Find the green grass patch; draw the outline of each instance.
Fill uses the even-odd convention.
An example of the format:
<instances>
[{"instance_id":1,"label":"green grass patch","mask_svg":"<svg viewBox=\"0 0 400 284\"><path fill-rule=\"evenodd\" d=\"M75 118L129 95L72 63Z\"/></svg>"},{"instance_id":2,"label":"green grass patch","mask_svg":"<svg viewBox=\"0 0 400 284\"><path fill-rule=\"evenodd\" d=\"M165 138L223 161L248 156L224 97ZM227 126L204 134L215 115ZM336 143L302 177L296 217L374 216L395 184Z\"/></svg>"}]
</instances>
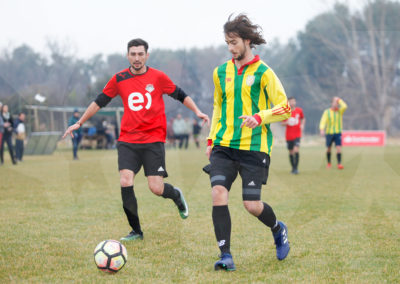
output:
<instances>
[{"instance_id":1,"label":"green grass patch","mask_svg":"<svg viewBox=\"0 0 400 284\"><path fill-rule=\"evenodd\" d=\"M324 147L302 147L300 157L300 173L297 177L290 174L288 154L286 148L277 146L273 151L268 185L263 188L262 199L273 207L278 218L288 225L291 251L287 259L281 262L277 260L271 232L255 218L246 212L242 204L240 178L235 182L230 195L230 209L232 220L232 249L237 271L230 273L213 271L213 265L219 253L215 239L211 217L211 201L209 178L200 170L207 162L203 149L167 150L168 182L183 189L190 208L190 218L181 220L172 201L154 196L147 188L147 182L141 171L136 178L135 187L142 227L145 235L144 241L127 244L128 261L123 270L112 276L97 270L93 260L93 250L100 241L107 239L118 239L130 231L122 208L116 151L80 151L80 161L72 161L72 152L59 150L51 156L26 156L23 162L14 167L8 159L0 168L0 282L5 283L56 283L67 282L90 283L251 283L277 282L282 283L365 283L400 282L400 148L392 146L381 148L344 148L343 160L344 170L325 169Z\"/></svg>"}]
</instances>

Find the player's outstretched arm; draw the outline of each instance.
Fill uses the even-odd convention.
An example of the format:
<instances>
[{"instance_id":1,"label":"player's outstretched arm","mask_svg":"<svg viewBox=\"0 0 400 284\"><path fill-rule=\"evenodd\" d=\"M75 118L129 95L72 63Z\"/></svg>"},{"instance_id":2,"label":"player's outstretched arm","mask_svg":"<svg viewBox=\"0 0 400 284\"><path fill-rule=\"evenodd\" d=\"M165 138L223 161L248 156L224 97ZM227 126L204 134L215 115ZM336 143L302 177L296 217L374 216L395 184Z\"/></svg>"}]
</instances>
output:
<instances>
[{"instance_id":1,"label":"player's outstretched arm","mask_svg":"<svg viewBox=\"0 0 400 284\"><path fill-rule=\"evenodd\" d=\"M72 125L67 129L62 137L62 139L63 139L69 135L72 137L74 137L72 132L80 128L84 122L85 122L93 116L100 108L95 102L92 102L88 107L84 113L78 121L78 122Z\"/></svg>"},{"instance_id":2,"label":"player's outstretched arm","mask_svg":"<svg viewBox=\"0 0 400 284\"><path fill-rule=\"evenodd\" d=\"M207 123L208 128L210 125L210 121L209 116L200 111L200 110L192 99L188 96L184 99L183 103L184 105L195 113L197 117L203 120L202 126Z\"/></svg>"}]
</instances>

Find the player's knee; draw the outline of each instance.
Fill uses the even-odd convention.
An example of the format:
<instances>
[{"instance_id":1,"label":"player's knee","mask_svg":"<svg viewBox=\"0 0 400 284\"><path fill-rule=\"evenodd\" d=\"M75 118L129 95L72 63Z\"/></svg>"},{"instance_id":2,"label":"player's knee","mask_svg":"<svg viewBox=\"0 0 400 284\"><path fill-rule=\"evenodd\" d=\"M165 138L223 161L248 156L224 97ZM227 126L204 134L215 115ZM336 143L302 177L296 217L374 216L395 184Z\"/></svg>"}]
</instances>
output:
<instances>
[{"instance_id":1,"label":"player's knee","mask_svg":"<svg viewBox=\"0 0 400 284\"><path fill-rule=\"evenodd\" d=\"M133 184L132 181L132 179L127 175L121 175L120 178L120 183L121 187L125 187L130 186Z\"/></svg>"},{"instance_id":2,"label":"player's knee","mask_svg":"<svg viewBox=\"0 0 400 284\"><path fill-rule=\"evenodd\" d=\"M164 184L163 183L149 182L149 188L152 192L153 193L158 196L161 196L163 192L164 188Z\"/></svg>"},{"instance_id":3,"label":"player's knee","mask_svg":"<svg viewBox=\"0 0 400 284\"><path fill-rule=\"evenodd\" d=\"M212 194L213 204L216 205L222 205L227 204L228 198L228 191L225 187L221 186L214 186L212 189Z\"/></svg>"},{"instance_id":4,"label":"player's knee","mask_svg":"<svg viewBox=\"0 0 400 284\"><path fill-rule=\"evenodd\" d=\"M247 211L251 214L255 216L259 216L262 210L262 207L260 207L260 201L250 201L244 200L243 203L244 206Z\"/></svg>"}]
</instances>

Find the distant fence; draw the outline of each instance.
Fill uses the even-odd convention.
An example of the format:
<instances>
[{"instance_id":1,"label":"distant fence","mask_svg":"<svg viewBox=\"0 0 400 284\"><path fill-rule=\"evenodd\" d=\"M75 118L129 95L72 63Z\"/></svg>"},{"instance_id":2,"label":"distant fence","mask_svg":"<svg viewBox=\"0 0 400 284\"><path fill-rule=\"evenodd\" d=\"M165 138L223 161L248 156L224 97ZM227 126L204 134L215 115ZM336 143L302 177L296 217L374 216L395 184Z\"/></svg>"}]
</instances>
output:
<instances>
[{"instance_id":1,"label":"distant fence","mask_svg":"<svg viewBox=\"0 0 400 284\"><path fill-rule=\"evenodd\" d=\"M57 146L57 142L58 142L61 136L61 132L56 132L52 131L54 132L32 132L28 139L28 142L24 150L24 154L27 155L48 155L52 154L55 150Z\"/></svg>"},{"instance_id":2,"label":"distant fence","mask_svg":"<svg viewBox=\"0 0 400 284\"><path fill-rule=\"evenodd\" d=\"M386 142L386 132L384 131L343 131L342 134L342 144L345 146L385 146Z\"/></svg>"}]
</instances>

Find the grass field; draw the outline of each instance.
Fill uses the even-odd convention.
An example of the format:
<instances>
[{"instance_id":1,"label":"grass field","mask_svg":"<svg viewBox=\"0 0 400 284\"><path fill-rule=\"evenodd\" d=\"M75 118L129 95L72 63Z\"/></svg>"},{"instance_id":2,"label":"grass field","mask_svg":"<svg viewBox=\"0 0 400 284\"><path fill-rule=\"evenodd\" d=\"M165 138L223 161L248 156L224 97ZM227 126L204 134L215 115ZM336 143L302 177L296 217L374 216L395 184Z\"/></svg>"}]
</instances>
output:
<instances>
[{"instance_id":1,"label":"grass field","mask_svg":"<svg viewBox=\"0 0 400 284\"><path fill-rule=\"evenodd\" d=\"M300 176L289 175L289 164L286 148L276 146L272 155L269 181L262 194L262 199L273 207L278 218L287 222L291 251L287 259L281 262L276 259L273 241L270 231L255 218L250 216L242 206L240 182L236 181L230 194L230 209L233 226L231 248L238 271L230 273L213 271L213 265L219 253L212 228L210 187L208 178L200 169L207 161L202 151L193 149L185 151L167 150L167 168L170 176L167 181L183 189L190 207L190 218L181 220L172 202L152 195L148 189L142 172L136 177L135 188L145 241L126 244L129 255L127 265L117 274L109 275L98 270L93 261L93 249L103 239L118 239L130 231L121 204L116 151L80 151L80 161L73 161L71 150L59 150L51 156L27 156L23 162L13 167L8 159L0 169L0 283L70 282L91 283L163 283L167 282L190 283L262 283L266 282L291 283L365 283L400 282L400 147L389 146L384 148L344 148L344 171L325 169L323 146L301 148Z\"/></svg>"}]
</instances>

